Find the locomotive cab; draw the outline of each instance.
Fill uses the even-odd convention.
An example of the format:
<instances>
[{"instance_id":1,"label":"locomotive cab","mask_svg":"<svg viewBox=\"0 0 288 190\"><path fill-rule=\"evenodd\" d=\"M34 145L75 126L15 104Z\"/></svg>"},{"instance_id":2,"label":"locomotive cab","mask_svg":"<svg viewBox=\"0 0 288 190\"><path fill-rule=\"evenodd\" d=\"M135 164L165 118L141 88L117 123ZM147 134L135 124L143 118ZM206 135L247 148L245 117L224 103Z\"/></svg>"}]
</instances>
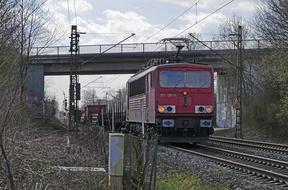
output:
<instances>
[{"instance_id":1,"label":"locomotive cab","mask_svg":"<svg viewBox=\"0 0 288 190\"><path fill-rule=\"evenodd\" d=\"M126 121L131 130L141 129L141 122L144 120L146 132L153 128L157 133L159 142L176 142L183 143L187 142L192 143L204 141L208 139L209 135L213 133L212 120L214 113L214 97L213 70L211 66L198 64L184 63L172 63L170 64L162 64L154 66L136 74L129 79L127 83L128 92Z\"/></svg>"},{"instance_id":2,"label":"locomotive cab","mask_svg":"<svg viewBox=\"0 0 288 190\"><path fill-rule=\"evenodd\" d=\"M213 133L212 122L214 104L213 91L213 71L212 66L180 63L175 64L159 66L157 75L158 77L158 86L156 92L156 98L157 102L156 109L156 119L159 136L159 140L165 142L199 142L207 140L208 136Z\"/></svg>"}]
</instances>

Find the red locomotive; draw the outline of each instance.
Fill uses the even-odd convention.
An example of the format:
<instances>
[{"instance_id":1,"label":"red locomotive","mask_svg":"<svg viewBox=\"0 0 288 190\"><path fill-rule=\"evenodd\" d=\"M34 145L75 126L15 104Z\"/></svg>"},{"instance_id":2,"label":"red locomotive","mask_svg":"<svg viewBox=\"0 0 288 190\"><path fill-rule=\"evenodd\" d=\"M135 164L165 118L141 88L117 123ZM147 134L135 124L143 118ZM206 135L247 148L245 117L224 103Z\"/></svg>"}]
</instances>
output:
<instances>
[{"instance_id":1,"label":"red locomotive","mask_svg":"<svg viewBox=\"0 0 288 190\"><path fill-rule=\"evenodd\" d=\"M145 131L156 131L159 142L176 142L183 143L190 142L195 143L207 140L208 136L213 133L212 120L214 113L214 85L213 80L214 76L213 69L210 65L194 64L183 62L179 63L161 64L153 66L132 76L127 82L128 92L127 110L126 119L129 130L135 130L139 131L141 128L141 118L144 118L145 127ZM142 105L144 117L141 117L141 105Z\"/></svg>"}]
</instances>

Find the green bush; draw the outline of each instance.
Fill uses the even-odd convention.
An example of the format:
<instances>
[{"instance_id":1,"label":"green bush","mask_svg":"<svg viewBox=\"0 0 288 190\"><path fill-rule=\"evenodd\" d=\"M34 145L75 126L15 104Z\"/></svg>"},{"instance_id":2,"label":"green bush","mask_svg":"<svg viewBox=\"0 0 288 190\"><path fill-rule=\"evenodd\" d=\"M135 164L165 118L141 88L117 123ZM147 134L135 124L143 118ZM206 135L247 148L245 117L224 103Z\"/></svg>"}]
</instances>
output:
<instances>
[{"instance_id":1,"label":"green bush","mask_svg":"<svg viewBox=\"0 0 288 190\"><path fill-rule=\"evenodd\" d=\"M197 175L192 173L193 172L184 172L180 173L173 173L169 174L166 176L157 180L157 190L212 190L210 189L217 190L228 190L228 188L211 186L212 185L207 185L206 183L201 181L201 180Z\"/></svg>"}]
</instances>

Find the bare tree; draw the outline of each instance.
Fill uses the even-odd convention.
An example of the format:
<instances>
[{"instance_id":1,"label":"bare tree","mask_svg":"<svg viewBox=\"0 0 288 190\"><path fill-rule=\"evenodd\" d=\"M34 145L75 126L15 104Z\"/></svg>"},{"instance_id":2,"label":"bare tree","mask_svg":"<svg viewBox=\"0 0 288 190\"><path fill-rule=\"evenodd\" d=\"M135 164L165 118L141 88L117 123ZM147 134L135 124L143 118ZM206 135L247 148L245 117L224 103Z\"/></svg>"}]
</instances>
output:
<instances>
[{"instance_id":1,"label":"bare tree","mask_svg":"<svg viewBox=\"0 0 288 190\"><path fill-rule=\"evenodd\" d=\"M268 40L275 47L287 47L288 43L288 2L285 0L267 0L265 1L263 0L262 5L259 7L258 12L255 18L255 25L257 29L258 35L259 36Z\"/></svg>"},{"instance_id":2,"label":"bare tree","mask_svg":"<svg viewBox=\"0 0 288 190\"><path fill-rule=\"evenodd\" d=\"M17 96L15 95L19 93L19 89L17 87L19 84L19 80L16 78L9 76L9 80L7 80L8 78L7 74L2 74L0 78L5 80L0 85L1 94L0 101L0 139L1 157L3 158L5 165L5 173L7 177L8 185L9 189L15 189L15 184L14 182L11 164L9 157L9 154L6 148L7 132L8 134L10 129L9 127L16 121L12 118L17 115L18 106L19 104L19 100ZM10 76L12 71L16 68L12 66L7 70L5 71L9 71Z\"/></svg>"},{"instance_id":3,"label":"bare tree","mask_svg":"<svg viewBox=\"0 0 288 190\"><path fill-rule=\"evenodd\" d=\"M55 96L53 97L46 97L44 98L45 110L45 116L49 119L55 118L58 108L58 101L57 103L56 98Z\"/></svg>"},{"instance_id":4,"label":"bare tree","mask_svg":"<svg viewBox=\"0 0 288 190\"><path fill-rule=\"evenodd\" d=\"M37 40L40 37L44 39L43 35L46 31L44 25L45 21L41 15L41 7L45 1L21 0L4 0L0 2L0 89L1 93L0 100L0 150L1 148L0 158L2 163L0 172L2 173L0 180L1 186L7 189L17 189L17 185L15 182L15 176L20 176L19 173L13 172L13 170L21 168L21 164L16 166L11 160L15 160L20 153L16 154L12 153L15 152L14 147L11 142L15 133L19 132L24 126L27 118L24 117L25 113L25 106L24 85L28 68L29 57L32 46ZM46 33L45 41L49 43L50 39Z\"/></svg>"},{"instance_id":5,"label":"bare tree","mask_svg":"<svg viewBox=\"0 0 288 190\"><path fill-rule=\"evenodd\" d=\"M196 38L192 38L191 35L192 35L199 39L200 37L201 39L201 35L198 33L193 33L189 35L187 35L188 40L189 38L190 40L189 44L187 44L188 51L189 50L195 50L200 49L200 48L202 44L198 44L200 43L194 39Z\"/></svg>"},{"instance_id":6,"label":"bare tree","mask_svg":"<svg viewBox=\"0 0 288 190\"><path fill-rule=\"evenodd\" d=\"M47 28L48 27L45 16L47 14L42 8L46 1L46 0L35 1L31 0L17 0L19 1L18 5L20 14L16 18L18 26L16 33L17 38L21 39L16 44L16 48L20 50L21 57L21 61L19 62L19 66L20 70L19 71L20 79L22 83L20 94L21 98L23 99L25 85L26 75L27 77L29 59L31 52L32 48L36 43L40 44L44 47L53 41L53 39L55 36L54 32L49 32Z\"/></svg>"},{"instance_id":7,"label":"bare tree","mask_svg":"<svg viewBox=\"0 0 288 190\"><path fill-rule=\"evenodd\" d=\"M220 38L221 40L225 40L232 41L228 44L227 42L227 46L231 48L228 49L235 49L237 46L237 39L238 27L239 25L242 26L242 37L244 41L250 37L251 37L251 30L249 26L245 23L242 17L235 15L228 19L227 20L227 21L220 25L219 30ZM245 44L244 45L245 47Z\"/></svg>"},{"instance_id":8,"label":"bare tree","mask_svg":"<svg viewBox=\"0 0 288 190\"><path fill-rule=\"evenodd\" d=\"M287 136L288 130L286 126L286 122L288 118L288 77L287 73L288 69L287 61L288 57L287 51L288 39L288 2L285 0L270 0L264 1L264 0L259 8L255 20L255 24L258 36L267 39L271 45L269 50L262 55L262 61L258 71L259 77L260 75L266 93L262 95L261 102L266 108L262 109L264 113L262 119L263 126L267 125L270 130L270 135L278 138L282 136Z\"/></svg>"},{"instance_id":9,"label":"bare tree","mask_svg":"<svg viewBox=\"0 0 288 190\"><path fill-rule=\"evenodd\" d=\"M83 94L81 99L82 103L84 106L87 105L93 105L97 104L98 95L97 97L96 93L96 90L94 89L89 89L82 91Z\"/></svg>"},{"instance_id":10,"label":"bare tree","mask_svg":"<svg viewBox=\"0 0 288 190\"><path fill-rule=\"evenodd\" d=\"M13 46L16 40L13 36L17 30L17 23L15 19L16 12L17 2L11 3L7 0L8 1L0 1L0 23L1 27L0 32L0 70L1 68L0 76L1 80L0 85L1 94L0 101L0 137L1 159L5 164L5 169L4 174L7 178L7 186L11 189L15 189L15 184L13 176L11 164L9 156L9 152L7 151L6 140L7 140L6 135L9 128L8 128L12 121L12 118L15 112L17 103L19 103L16 98L18 93L19 81L15 76L17 69L16 64L18 60L19 56L17 49Z\"/></svg>"},{"instance_id":11,"label":"bare tree","mask_svg":"<svg viewBox=\"0 0 288 190\"><path fill-rule=\"evenodd\" d=\"M242 43L244 49L253 47L253 48L257 47L257 43L253 44L250 40L254 37L251 27L240 17L235 15L230 19L229 19L219 27L219 39L226 42L221 44L227 49L232 49L237 50L238 34L238 26L242 26ZM258 59L255 54L244 53L242 50L242 56L245 61L244 65L243 78L244 82L243 85L244 91L244 95L253 95L257 88L258 90L260 81L255 76L255 70L257 70L258 66L255 62ZM236 51L230 55L230 60L234 63L235 67L237 62L237 51ZM232 76L236 76L235 69L231 74Z\"/></svg>"}]
</instances>

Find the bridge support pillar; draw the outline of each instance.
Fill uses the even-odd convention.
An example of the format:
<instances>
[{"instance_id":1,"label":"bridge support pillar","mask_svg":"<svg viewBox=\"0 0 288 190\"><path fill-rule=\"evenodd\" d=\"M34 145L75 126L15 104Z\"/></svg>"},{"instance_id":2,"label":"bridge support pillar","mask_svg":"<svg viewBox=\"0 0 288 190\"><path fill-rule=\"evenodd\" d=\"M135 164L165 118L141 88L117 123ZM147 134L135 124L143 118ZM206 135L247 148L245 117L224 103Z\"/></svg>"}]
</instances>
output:
<instances>
[{"instance_id":1,"label":"bridge support pillar","mask_svg":"<svg viewBox=\"0 0 288 190\"><path fill-rule=\"evenodd\" d=\"M25 82L26 96L26 100L29 109L33 114L41 116L44 114L44 65L29 65L28 67L27 78Z\"/></svg>"},{"instance_id":2,"label":"bridge support pillar","mask_svg":"<svg viewBox=\"0 0 288 190\"><path fill-rule=\"evenodd\" d=\"M232 104L233 102L233 92L235 92L235 84L237 83L234 83L232 77L227 74L225 75L217 75L217 79L216 102L216 125L219 127L224 128L228 128L235 127L236 121L236 114Z\"/></svg>"}]
</instances>

